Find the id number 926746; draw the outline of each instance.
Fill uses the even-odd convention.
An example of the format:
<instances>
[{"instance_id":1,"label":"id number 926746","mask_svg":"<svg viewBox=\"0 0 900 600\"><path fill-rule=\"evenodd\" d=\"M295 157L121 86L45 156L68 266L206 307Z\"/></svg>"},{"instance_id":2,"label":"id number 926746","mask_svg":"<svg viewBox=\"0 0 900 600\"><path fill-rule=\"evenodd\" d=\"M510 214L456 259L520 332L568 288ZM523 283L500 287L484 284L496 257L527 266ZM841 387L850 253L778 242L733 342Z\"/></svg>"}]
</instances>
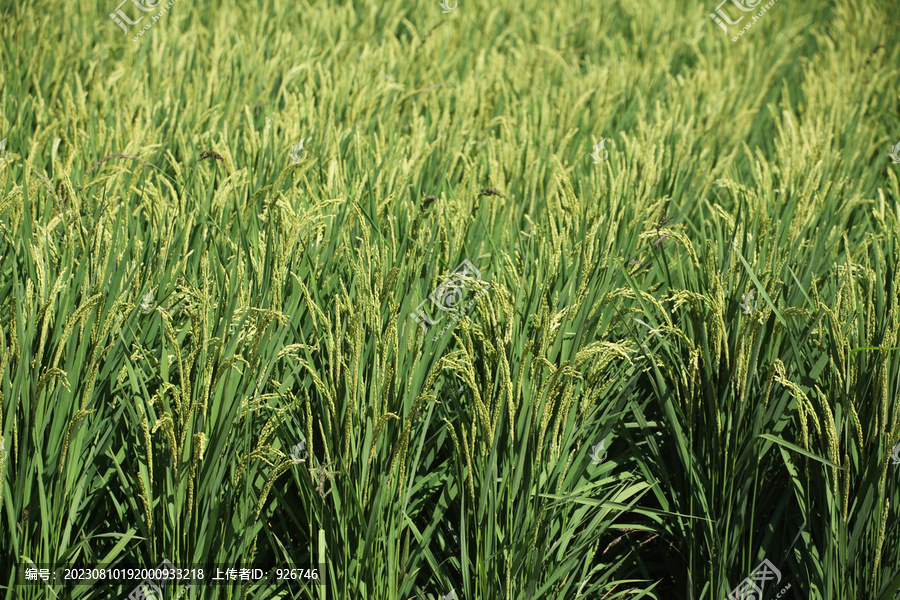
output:
<instances>
[{"instance_id":1,"label":"id number 926746","mask_svg":"<svg viewBox=\"0 0 900 600\"><path fill-rule=\"evenodd\" d=\"M291 569L283 568L277 568L275 574L277 580L318 580L318 569L307 569L295 568Z\"/></svg>"}]
</instances>

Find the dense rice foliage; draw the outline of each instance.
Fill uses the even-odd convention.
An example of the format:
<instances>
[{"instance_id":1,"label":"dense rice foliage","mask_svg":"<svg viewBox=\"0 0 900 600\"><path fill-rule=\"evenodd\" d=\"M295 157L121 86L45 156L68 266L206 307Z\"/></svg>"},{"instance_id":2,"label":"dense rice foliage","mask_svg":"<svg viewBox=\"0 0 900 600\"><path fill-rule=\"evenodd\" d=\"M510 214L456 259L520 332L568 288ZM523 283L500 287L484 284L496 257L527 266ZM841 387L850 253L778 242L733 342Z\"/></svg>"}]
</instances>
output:
<instances>
[{"instance_id":1,"label":"dense rice foliage","mask_svg":"<svg viewBox=\"0 0 900 600\"><path fill-rule=\"evenodd\" d=\"M0 173L0 587L3 598L121 598L135 586L23 586L17 564L291 563L313 567L324 552L325 580L309 587L191 586L182 598L478 599L637 598L722 600L766 558L781 573L764 594L790 599L892 600L900 596L900 468L890 457L900 440L900 170L887 153L900 138L900 38L895 1L778 2L735 43L709 17L714 2L462 2L446 13L437 2L176 2L137 42L109 17L117 0L54 3L40 0L0 8L0 135L7 143ZM451 314L425 332L412 317L421 303L437 319L430 295L465 258L481 275L459 291L470 308L441 336ZM602 139L601 163L589 156ZM299 164L289 155L302 138Z\"/></svg>"}]
</instances>

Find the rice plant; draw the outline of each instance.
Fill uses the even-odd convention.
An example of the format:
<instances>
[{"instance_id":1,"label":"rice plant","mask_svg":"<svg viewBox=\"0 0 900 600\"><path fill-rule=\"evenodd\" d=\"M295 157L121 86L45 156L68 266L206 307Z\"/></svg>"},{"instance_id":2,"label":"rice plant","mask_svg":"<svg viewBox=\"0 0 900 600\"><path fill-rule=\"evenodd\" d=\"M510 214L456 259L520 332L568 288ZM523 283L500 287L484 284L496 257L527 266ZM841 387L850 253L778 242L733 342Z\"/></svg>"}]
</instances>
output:
<instances>
[{"instance_id":1,"label":"rice plant","mask_svg":"<svg viewBox=\"0 0 900 600\"><path fill-rule=\"evenodd\" d=\"M766 598L894 600L900 596L900 296L895 279L900 263L900 102L896 8L889 2L776 3L753 15L748 2L719 7L675 2L380 3L192 2L91 2L2 6L0 70L0 593L3 598L139 598L164 598L580 599L625 598L719 600L758 584ZM91 575L90 569L162 566L194 570L184 581ZM76 585L66 577L86 566L88 580ZM240 570L266 567L266 580Z\"/></svg>"}]
</instances>

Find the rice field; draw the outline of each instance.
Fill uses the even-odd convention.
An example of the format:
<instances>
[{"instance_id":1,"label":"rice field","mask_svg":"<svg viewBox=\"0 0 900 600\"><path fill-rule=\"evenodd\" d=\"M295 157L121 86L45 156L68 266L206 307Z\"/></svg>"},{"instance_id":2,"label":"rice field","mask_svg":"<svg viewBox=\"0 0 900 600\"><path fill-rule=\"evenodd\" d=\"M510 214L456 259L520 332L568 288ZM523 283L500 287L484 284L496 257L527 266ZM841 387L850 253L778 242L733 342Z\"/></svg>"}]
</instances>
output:
<instances>
[{"instance_id":1,"label":"rice field","mask_svg":"<svg viewBox=\"0 0 900 600\"><path fill-rule=\"evenodd\" d=\"M900 595L900 34L896 3L883 0L675 2L318 1L98 0L36 2L0 4L0 599L179 599L564 600L896 600Z\"/></svg>"}]
</instances>

